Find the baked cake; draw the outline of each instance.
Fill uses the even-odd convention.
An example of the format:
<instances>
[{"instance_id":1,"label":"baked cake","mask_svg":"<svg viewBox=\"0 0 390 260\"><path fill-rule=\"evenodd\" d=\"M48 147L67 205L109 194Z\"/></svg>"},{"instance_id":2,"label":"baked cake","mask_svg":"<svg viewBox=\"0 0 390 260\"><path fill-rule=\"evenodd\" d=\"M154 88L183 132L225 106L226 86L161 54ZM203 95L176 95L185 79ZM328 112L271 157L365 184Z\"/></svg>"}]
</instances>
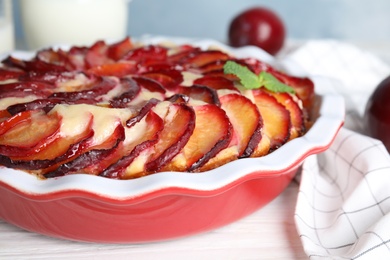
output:
<instances>
[{"instance_id":1,"label":"baked cake","mask_svg":"<svg viewBox=\"0 0 390 260\"><path fill-rule=\"evenodd\" d=\"M23 170L43 178L55 177L76 173L82 173L120 179L129 179L164 171L202 172L241 158L265 156L289 141L304 134L310 123L309 112L312 106L314 95L314 86L310 79L290 76L259 60L252 58L237 58L222 49L203 49L190 45L155 44L146 46L128 38L112 44L100 41L88 47L72 47L68 49L46 49L38 51L32 59L24 60L10 56L4 59L0 68L0 164L6 167ZM249 88L251 77L258 83ZM283 88L274 88L275 84Z\"/></svg>"}]
</instances>

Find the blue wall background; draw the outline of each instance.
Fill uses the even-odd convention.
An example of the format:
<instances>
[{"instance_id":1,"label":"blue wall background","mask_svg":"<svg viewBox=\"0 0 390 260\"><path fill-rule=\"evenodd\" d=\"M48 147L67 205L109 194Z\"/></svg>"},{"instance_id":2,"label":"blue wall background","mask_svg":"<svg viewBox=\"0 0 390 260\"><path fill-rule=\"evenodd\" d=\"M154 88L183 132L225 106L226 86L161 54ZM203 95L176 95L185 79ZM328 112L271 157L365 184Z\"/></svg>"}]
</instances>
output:
<instances>
[{"instance_id":1,"label":"blue wall background","mask_svg":"<svg viewBox=\"0 0 390 260\"><path fill-rule=\"evenodd\" d=\"M240 12L252 6L267 6L279 14L286 23L289 37L297 39L318 38L332 38L356 41L390 41L390 0L384 0L254 0L137 0L133 0L130 5L129 33L137 36L145 33L195 37L199 38L213 38L222 41L226 39L227 27L232 18Z\"/></svg>"},{"instance_id":2,"label":"blue wall background","mask_svg":"<svg viewBox=\"0 0 390 260\"><path fill-rule=\"evenodd\" d=\"M221 41L225 41L229 23L234 16L246 9L253 6L265 6L271 8L282 17L287 27L288 37L294 39L331 38L359 42L386 42L390 43L390 0L384 0L262 0L132 0L129 5L129 15L128 33L132 36L140 36L146 34L203 38L211 38ZM19 40L23 38L23 31L21 27L17 8L18 2L14 0L16 29L16 36Z\"/></svg>"}]
</instances>

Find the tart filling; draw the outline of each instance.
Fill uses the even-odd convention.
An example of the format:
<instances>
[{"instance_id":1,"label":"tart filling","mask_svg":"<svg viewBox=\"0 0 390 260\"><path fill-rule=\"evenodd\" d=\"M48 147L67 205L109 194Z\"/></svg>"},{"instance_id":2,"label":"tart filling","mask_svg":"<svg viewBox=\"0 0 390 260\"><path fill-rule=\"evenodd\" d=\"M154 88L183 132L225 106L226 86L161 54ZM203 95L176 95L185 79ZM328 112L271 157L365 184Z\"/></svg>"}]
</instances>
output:
<instances>
[{"instance_id":1,"label":"tart filling","mask_svg":"<svg viewBox=\"0 0 390 260\"><path fill-rule=\"evenodd\" d=\"M0 164L7 167L23 170L43 178L48 178L77 173L93 174L110 178L129 179L164 171L202 172L241 158L265 156L289 141L304 134L310 124L309 114L312 108L314 96L314 85L310 79L290 76L259 60L237 58L223 50L205 49L189 45L142 45L127 38L111 45L101 40L88 47L72 47L68 50L43 49L30 60L23 60L10 56L3 60L0 69ZM255 75L265 72L281 83L292 88L293 92L272 91L261 84L255 89L247 89L239 75L225 72L224 68L228 61L244 67Z\"/></svg>"}]
</instances>

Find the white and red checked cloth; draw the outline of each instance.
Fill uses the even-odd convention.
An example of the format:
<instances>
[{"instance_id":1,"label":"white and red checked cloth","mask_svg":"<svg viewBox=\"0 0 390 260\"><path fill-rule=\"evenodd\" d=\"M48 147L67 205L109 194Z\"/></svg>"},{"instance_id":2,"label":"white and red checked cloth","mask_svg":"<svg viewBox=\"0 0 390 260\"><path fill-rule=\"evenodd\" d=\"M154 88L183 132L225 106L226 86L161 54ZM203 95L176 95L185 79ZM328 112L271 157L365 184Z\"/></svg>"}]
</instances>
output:
<instances>
[{"instance_id":1,"label":"white and red checked cloth","mask_svg":"<svg viewBox=\"0 0 390 260\"><path fill-rule=\"evenodd\" d=\"M296 226L305 250L310 259L390 259L390 156L380 141L364 136L362 118L367 99L381 80L390 75L390 66L373 55L349 44L330 40L328 41L309 41L298 48L286 54L281 60L289 67L293 65L299 67L298 71L304 71L313 77L314 81L321 81L325 87L315 90L320 93L333 92L339 93L345 97L347 112L346 121L330 148L321 154L309 157L304 163L300 180L300 188L298 196L295 217Z\"/></svg>"}]
</instances>

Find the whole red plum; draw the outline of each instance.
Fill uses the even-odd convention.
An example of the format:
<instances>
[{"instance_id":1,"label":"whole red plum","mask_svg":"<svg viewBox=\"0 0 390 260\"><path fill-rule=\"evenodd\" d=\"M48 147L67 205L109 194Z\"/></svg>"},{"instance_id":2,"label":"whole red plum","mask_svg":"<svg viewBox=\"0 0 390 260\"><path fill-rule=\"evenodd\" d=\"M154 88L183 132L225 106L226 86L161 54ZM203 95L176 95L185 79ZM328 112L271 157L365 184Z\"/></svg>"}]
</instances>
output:
<instances>
[{"instance_id":1,"label":"whole red plum","mask_svg":"<svg viewBox=\"0 0 390 260\"><path fill-rule=\"evenodd\" d=\"M364 121L366 128L367 134L370 136L380 140L383 142L389 152L390 152L390 75L379 84L370 97L366 106L364 117Z\"/></svg>"},{"instance_id":2,"label":"whole red plum","mask_svg":"<svg viewBox=\"0 0 390 260\"><path fill-rule=\"evenodd\" d=\"M263 49L272 55L274 55L280 51L284 44L286 33L285 25L279 16L271 10L263 7L253 7L241 13L232 20L229 27L228 36L229 44L234 47L239 47L249 45L253 45Z\"/></svg>"}]
</instances>

